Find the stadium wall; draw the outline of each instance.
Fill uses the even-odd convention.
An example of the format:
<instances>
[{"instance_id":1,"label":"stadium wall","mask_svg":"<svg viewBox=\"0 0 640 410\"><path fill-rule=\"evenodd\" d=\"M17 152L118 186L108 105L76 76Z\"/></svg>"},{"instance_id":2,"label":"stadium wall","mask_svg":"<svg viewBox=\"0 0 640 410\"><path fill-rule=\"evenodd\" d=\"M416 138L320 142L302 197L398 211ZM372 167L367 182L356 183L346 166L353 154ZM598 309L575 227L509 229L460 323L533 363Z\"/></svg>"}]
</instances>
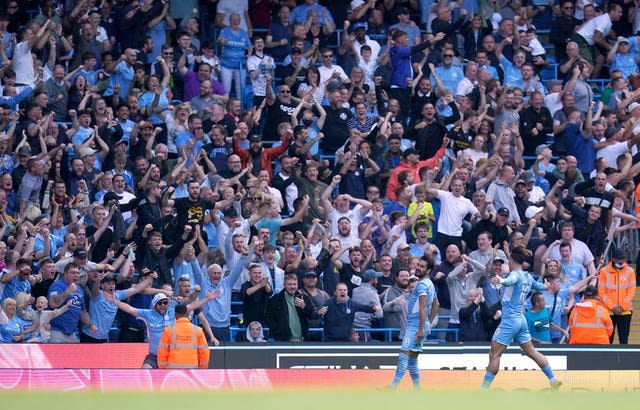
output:
<instances>
[{"instance_id":1,"label":"stadium wall","mask_svg":"<svg viewBox=\"0 0 640 410\"><path fill-rule=\"evenodd\" d=\"M211 359L209 367L213 369L367 369L387 370L395 368L398 351L398 344L275 344L261 345L239 344L211 348ZM138 369L148 351L147 344L123 344L115 343L98 345L86 344L66 345L0 344L0 369ZM557 370L640 370L640 346L576 346L558 345L539 348L548 358L552 367ZM425 353L419 357L419 365L421 370L482 370L486 367L489 345L454 345L425 345ZM528 370L537 369L536 364L521 354L518 347L512 345L503 355L501 365L504 370Z\"/></svg>"}]
</instances>

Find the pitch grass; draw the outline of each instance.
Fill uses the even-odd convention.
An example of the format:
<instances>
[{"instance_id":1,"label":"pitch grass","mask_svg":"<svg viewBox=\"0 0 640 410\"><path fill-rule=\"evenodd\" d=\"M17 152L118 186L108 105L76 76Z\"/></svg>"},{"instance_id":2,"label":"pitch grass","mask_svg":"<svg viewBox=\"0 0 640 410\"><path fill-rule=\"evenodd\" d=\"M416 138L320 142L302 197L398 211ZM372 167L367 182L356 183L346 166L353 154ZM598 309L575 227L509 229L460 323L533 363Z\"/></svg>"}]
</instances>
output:
<instances>
[{"instance_id":1,"label":"pitch grass","mask_svg":"<svg viewBox=\"0 0 640 410\"><path fill-rule=\"evenodd\" d=\"M486 392L439 392L424 390L419 392L405 391L372 391L344 391L334 392L310 390L267 392L244 391L240 392L162 392L132 393L112 392L108 393L92 392L45 393L39 392L0 392L0 409L39 409L54 410L59 409L72 410L76 409L89 410L161 409L182 410L206 409L249 410L285 410L289 409L302 410L371 410L420 409L455 409L492 410L509 409L520 410L585 409L638 410L640 401L640 392L596 392L576 391L572 392L526 391L505 392L497 390Z\"/></svg>"}]
</instances>

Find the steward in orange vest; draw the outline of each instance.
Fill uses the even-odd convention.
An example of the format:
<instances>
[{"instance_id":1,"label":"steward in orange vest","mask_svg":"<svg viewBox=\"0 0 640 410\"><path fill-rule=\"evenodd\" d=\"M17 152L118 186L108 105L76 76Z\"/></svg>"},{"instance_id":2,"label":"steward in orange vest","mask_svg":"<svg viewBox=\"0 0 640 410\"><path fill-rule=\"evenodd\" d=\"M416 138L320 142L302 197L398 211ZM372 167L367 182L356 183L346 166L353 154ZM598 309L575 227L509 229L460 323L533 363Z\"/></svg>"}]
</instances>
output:
<instances>
[{"instance_id":1,"label":"steward in orange vest","mask_svg":"<svg viewBox=\"0 0 640 410\"><path fill-rule=\"evenodd\" d=\"M636 279L635 270L626 264L626 255L623 249L615 248L612 252L612 261L599 271L598 286L598 295L603 306L608 310L614 325L614 332L616 327L618 331L618 337L620 344L627 344L630 330L631 320L633 307L632 302L636 289ZM610 338L610 343L613 343L613 333Z\"/></svg>"},{"instance_id":2,"label":"steward in orange vest","mask_svg":"<svg viewBox=\"0 0 640 410\"><path fill-rule=\"evenodd\" d=\"M174 325L165 328L160 340L157 354L158 368L185 368L189 369L198 368L207 369L208 365L210 353L203 330L199 327L192 324L189 320L186 305L177 305L175 308L176 321Z\"/></svg>"},{"instance_id":3,"label":"steward in orange vest","mask_svg":"<svg viewBox=\"0 0 640 410\"><path fill-rule=\"evenodd\" d=\"M597 300L598 291L596 287L592 286L588 286L585 290L583 296L583 301L576 304L571 311L569 319L570 344L609 344L609 337L613 332L613 325L610 317L605 308L600 305Z\"/></svg>"}]
</instances>

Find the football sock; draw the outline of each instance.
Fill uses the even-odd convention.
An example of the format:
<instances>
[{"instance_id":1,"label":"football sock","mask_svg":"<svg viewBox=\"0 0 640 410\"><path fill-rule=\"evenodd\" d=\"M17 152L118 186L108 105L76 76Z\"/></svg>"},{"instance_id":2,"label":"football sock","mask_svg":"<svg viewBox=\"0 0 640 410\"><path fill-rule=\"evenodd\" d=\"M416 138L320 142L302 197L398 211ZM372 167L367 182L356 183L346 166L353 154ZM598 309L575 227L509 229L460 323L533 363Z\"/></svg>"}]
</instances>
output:
<instances>
[{"instance_id":1,"label":"football sock","mask_svg":"<svg viewBox=\"0 0 640 410\"><path fill-rule=\"evenodd\" d=\"M407 369L408 365L409 358L406 354L401 352L399 355L397 367L393 380L390 386L395 389L402 379Z\"/></svg>"}]
</instances>

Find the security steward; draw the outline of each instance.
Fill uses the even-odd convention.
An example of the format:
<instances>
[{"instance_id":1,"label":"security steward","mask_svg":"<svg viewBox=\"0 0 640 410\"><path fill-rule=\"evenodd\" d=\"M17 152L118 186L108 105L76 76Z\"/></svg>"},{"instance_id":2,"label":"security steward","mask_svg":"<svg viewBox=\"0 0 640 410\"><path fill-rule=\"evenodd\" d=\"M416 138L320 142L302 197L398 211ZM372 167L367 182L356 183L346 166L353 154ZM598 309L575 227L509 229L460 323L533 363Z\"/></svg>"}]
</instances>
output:
<instances>
[{"instance_id":1,"label":"security steward","mask_svg":"<svg viewBox=\"0 0 640 410\"><path fill-rule=\"evenodd\" d=\"M633 308L632 303L636 290L636 277L635 270L627 264L626 255L624 250L619 248L614 248L612 252L612 257L610 262L599 271L598 287L599 297L602 304L608 311L614 326L614 332L617 328L619 344L628 344L628 339L630 331ZM610 334L610 343L613 344L614 333Z\"/></svg>"},{"instance_id":2,"label":"security steward","mask_svg":"<svg viewBox=\"0 0 640 410\"><path fill-rule=\"evenodd\" d=\"M200 368L204 369L208 368L209 357L210 353L203 330L199 327L194 325L189 321L187 309L187 305L176 305L175 312L176 321L174 325L165 328L160 340L157 354L158 368L176 368L189 369Z\"/></svg>"},{"instance_id":3,"label":"security steward","mask_svg":"<svg viewBox=\"0 0 640 410\"><path fill-rule=\"evenodd\" d=\"M585 290L583 296L583 300L575 305L570 314L569 320L570 344L609 344L609 337L613 332L613 326L612 321L606 309L598 303L598 289L593 286L588 286Z\"/></svg>"}]
</instances>

